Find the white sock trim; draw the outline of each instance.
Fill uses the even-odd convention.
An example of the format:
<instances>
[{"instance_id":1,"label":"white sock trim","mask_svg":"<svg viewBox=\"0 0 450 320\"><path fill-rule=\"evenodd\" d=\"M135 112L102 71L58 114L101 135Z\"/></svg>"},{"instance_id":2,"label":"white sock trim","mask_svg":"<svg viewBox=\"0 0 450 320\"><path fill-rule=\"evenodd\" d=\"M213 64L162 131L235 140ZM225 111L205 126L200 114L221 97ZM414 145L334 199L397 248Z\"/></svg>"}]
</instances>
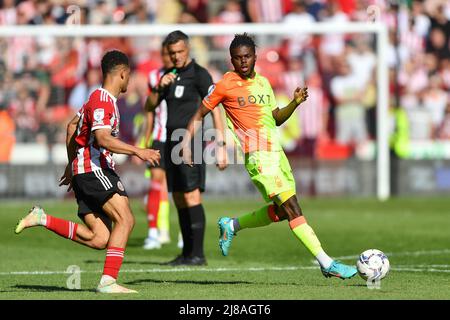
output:
<instances>
[{"instance_id":1,"label":"white sock trim","mask_svg":"<svg viewBox=\"0 0 450 320\"><path fill-rule=\"evenodd\" d=\"M109 275L102 275L101 279L100 280L100 285L105 285L107 283L111 283L116 281L116 279L115 279Z\"/></svg>"},{"instance_id":2,"label":"white sock trim","mask_svg":"<svg viewBox=\"0 0 450 320\"><path fill-rule=\"evenodd\" d=\"M331 265L333 261L332 257L331 259L323 250L319 252L316 257L315 257L318 262L321 266L323 268L329 268Z\"/></svg>"}]
</instances>

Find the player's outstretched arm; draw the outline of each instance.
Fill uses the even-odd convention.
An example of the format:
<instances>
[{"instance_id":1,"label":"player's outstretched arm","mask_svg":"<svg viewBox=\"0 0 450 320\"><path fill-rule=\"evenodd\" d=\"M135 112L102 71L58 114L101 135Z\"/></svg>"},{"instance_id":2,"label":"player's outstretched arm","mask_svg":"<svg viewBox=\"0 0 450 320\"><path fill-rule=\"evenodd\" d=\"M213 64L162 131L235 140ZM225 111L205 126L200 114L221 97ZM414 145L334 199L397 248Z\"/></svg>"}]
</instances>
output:
<instances>
[{"instance_id":1,"label":"player's outstretched arm","mask_svg":"<svg viewBox=\"0 0 450 320\"><path fill-rule=\"evenodd\" d=\"M76 114L70 121L67 126L66 137L66 146L68 159L68 163L65 169L64 173L60 178L59 182L59 186L65 185L69 186L67 191L71 191L71 183L72 175L71 164L74 159L76 155L76 147L75 134L78 123L80 117Z\"/></svg>"},{"instance_id":2,"label":"player's outstretched arm","mask_svg":"<svg viewBox=\"0 0 450 320\"><path fill-rule=\"evenodd\" d=\"M221 112L219 108L215 108L211 111L212 113L214 126L217 134L216 141L217 146L216 153L217 167L221 170L225 170L228 165L227 151L226 149L223 117L222 118Z\"/></svg>"},{"instance_id":3,"label":"player's outstretched arm","mask_svg":"<svg viewBox=\"0 0 450 320\"><path fill-rule=\"evenodd\" d=\"M279 126L283 124L292 114L299 105L306 100L308 96L307 87L302 88L298 87L297 87L294 92L294 98L285 108L281 109L277 108L273 110L272 114L276 122L276 125Z\"/></svg>"},{"instance_id":4,"label":"player's outstretched arm","mask_svg":"<svg viewBox=\"0 0 450 320\"><path fill-rule=\"evenodd\" d=\"M139 148L132 145L126 143L116 138L111 135L111 129L104 128L102 129L98 129L94 131L94 135L98 145L114 153L130 155L134 155L138 157L143 161L147 161L154 165L159 164L160 156L159 151L151 149Z\"/></svg>"},{"instance_id":5,"label":"player's outstretched arm","mask_svg":"<svg viewBox=\"0 0 450 320\"><path fill-rule=\"evenodd\" d=\"M191 139L202 125L202 120L211 110L207 108L202 104L200 107L191 119L189 123L185 134L183 137L182 143L183 161L185 163L192 166L192 159L190 147Z\"/></svg>"},{"instance_id":6,"label":"player's outstretched arm","mask_svg":"<svg viewBox=\"0 0 450 320\"><path fill-rule=\"evenodd\" d=\"M150 146L152 133L153 132L154 118L155 114L154 111L150 111L152 112L146 112L145 129L143 135L144 133L144 143L145 147Z\"/></svg>"}]
</instances>

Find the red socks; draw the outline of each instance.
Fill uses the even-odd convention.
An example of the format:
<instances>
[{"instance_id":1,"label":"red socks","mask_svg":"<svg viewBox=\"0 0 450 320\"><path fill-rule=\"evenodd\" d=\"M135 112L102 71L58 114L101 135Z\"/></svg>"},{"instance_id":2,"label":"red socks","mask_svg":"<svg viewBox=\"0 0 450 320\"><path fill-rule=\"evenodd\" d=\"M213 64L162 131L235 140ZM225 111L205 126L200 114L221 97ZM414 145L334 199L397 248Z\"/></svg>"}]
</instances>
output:
<instances>
[{"instance_id":1,"label":"red socks","mask_svg":"<svg viewBox=\"0 0 450 320\"><path fill-rule=\"evenodd\" d=\"M108 249L107 247L107 252L104 266L103 275L107 275L112 277L117 280L118 275L124 256L124 248L113 247L109 247Z\"/></svg>"},{"instance_id":2,"label":"red socks","mask_svg":"<svg viewBox=\"0 0 450 320\"><path fill-rule=\"evenodd\" d=\"M151 181L151 185L148 193L147 206L147 216L149 230L151 228L157 228L157 224L159 208L160 203L161 191L161 184L153 181Z\"/></svg>"},{"instance_id":3,"label":"red socks","mask_svg":"<svg viewBox=\"0 0 450 320\"><path fill-rule=\"evenodd\" d=\"M76 223L51 216L47 214L46 217L47 221L46 222L46 228L50 230L63 237L73 240L75 239L78 226Z\"/></svg>"}]
</instances>

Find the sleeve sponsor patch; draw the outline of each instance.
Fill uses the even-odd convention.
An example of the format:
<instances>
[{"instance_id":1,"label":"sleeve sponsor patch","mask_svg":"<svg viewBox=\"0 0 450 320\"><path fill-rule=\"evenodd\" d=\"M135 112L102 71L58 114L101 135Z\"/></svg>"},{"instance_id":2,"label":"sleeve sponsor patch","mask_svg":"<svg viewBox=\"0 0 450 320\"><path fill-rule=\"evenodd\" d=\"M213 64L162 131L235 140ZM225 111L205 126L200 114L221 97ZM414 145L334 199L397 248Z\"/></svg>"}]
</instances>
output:
<instances>
[{"instance_id":1,"label":"sleeve sponsor patch","mask_svg":"<svg viewBox=\"0 0 450 320\"><path fill-rule=\"evenodd\" d=\"M204 98L209 101L209 98L212 93L214 90L216 86L215 85L214 83L213 85L212 85L208 88L208 92L206 97Z\"/></svg>"}]
</instances>

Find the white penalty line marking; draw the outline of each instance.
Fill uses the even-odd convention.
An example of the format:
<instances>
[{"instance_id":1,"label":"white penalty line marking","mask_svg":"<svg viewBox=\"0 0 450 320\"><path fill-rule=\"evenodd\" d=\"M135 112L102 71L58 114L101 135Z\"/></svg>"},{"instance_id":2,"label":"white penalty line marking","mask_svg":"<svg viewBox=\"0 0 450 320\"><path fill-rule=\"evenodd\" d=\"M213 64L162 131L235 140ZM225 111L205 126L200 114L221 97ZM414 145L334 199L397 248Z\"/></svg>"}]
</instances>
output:
<instances>
[{"instance_id":1,"label":"white penalty line marking","mask_svg":"<svg viewBox=\"0 0 450 320\"><path fill-rule=\"evenodd\" d=\"M192 272L254 272L277 271L315 270L317 270L318 266L289 266L285 267L259 268L254 267L248 268L182 268L160 269L126 269L119 271L122 273L169 273ZM13 275L44 275L67 274L72 274L75 272L61 271L16 271L12 272L0 272L0 275L8 276ZM394 267L390 270L404 272L427 272L446 273L450 273L450 269L439 269L426 267L418 269L416 265L411 267ZM80 270L80 273L101 273L101 270L93 271L95 270Z\"/></svg>"},{"instance_id":2,"label":"white penalty line marking","mask_svg":"<svg viewBox=\"0 0 450 320\"><path fill-rule=\"evenodd\" d=\"M414 256L429 255L450 254L450 249L444 249L440 250L426 250L416 251L396 252L398 253L392 252L387 252L385 253L388 258L391 256ZM335 257L335 259L340 260L354 260L358 259L358 255L348 255L350 256L345 256Z\"/></svg>"}]
</instances>

